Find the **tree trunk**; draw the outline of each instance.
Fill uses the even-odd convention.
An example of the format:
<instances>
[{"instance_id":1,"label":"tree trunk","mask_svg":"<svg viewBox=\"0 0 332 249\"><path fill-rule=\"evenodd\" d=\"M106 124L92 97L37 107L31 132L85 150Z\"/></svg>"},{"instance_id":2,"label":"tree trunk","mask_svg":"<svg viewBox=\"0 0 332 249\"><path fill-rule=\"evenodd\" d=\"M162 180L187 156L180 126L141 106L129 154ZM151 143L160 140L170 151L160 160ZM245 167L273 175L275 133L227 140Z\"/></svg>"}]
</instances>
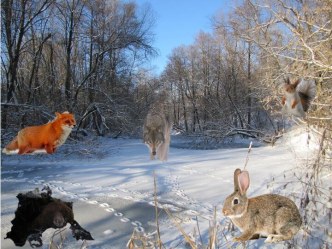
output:
<instances>
[{"instance_id":1,"label":"tree trunk","mask_svg":"<svg viewBox=\"0 0 332 249\"><path fill-rule=\"evenodd\" d=\"M186 107L185 99L185 95L183 91L183 87L182 86L180 90L181 92L181 99L182 103L183 115L185 127L185 130L187 133L189 129L188 128L187 114Z\"/></svg>"},{"instance_id":2,"label":"tree trunk","mask_svg":"<svg viewBox=\"0 0 332 249\"><path fill-rule=\"evenodd\" d=\"M12 14L13 6L13 0L6 0L2 2L2 8L4 12L5 19L4 23L6 36L7 50L9 58L8 79L7 84L7 88L6 101L7 103L11 102L14 96L15 92L15 87L17 82L17 78L18 64L20 55L20 51L25 30L24 26L25 22L26 8L26 1L21 1L21 13L19 23L19 27L14 31L12 30L13 12ZM7 118L8 106L4 105L2 112L2 127L5 128L7 127ZM12 37L12 33L17 32L17 41L16 37ZM16 45L14 48L14 43Z\"/></svg>"},{"instance_id":3,"label":"tree trunk","mask_svg":"<svg viewBox=\"0 0 332 249\"><path fill-rule=\"evenodd\" d=\"M71 83L72 79L71 66L71 56L73 40L74 26L74 12L73 10L74 6L72 6L72 10L70 15L69 24L69 31L68 38L66 44L66 67L65 86L65 94L67 105L68 110L71 111L72 107L71 98Z\"/></svg>"},{"instance_id":4,"label":"tree trunk","mask_svg":"<svg viewBox=\"0 0 332 249\"><path fill-rule=\"evenodd\" d=\"M251 59L251 42L249 42L248 45L248 63L247 74L248 86L247 105L247 127L250 127L251 123L251 107L252 103L251 94Z\"/></svg>"}]
</instances>

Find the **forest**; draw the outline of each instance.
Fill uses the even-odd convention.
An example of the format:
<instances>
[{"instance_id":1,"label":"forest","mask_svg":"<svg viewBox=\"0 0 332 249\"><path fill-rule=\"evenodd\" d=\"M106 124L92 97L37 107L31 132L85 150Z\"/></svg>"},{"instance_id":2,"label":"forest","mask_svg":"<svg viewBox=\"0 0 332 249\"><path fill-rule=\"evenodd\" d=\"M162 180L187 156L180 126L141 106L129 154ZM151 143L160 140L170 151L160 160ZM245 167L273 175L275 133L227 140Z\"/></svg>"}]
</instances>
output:
<instances>
[{"instance_id":1,"label":"forest","mask_svg":"<svg viewBox=\"0 0 332 249\"><path fill-rule=\"evenodd\" d=\"M158 54L158 48L154 47L154 26L157 21L149 4L139 5L134 1L110 0L1 0L1 143L6 143L23 127L41 124L53 119L55 112L68 111L75 114L77 125L71 136L91 134L98 136L141 138L143 123L151 105L164 95L173 120L173 130L185 136L202 138L208 141L227 142L235 136L256 139L272 146L289 129L289 118L293 124L301 124L321 138L317 157L307 162L307 172L298 179L304 186L305 192L301 200L301 208L305 214L308 231L312 228L319 215L313 207L308 207L309 199L318 204L320 199L331 201L331 196L325 194L332 189L321 185L321 176L327 172L331 173L332 121L332 0L242 0L227 15L217 12L211 19L212 33L200 31L192 44L175 47L169 56L166 66L159 75L146 64ZM305 119L292 119L282 114L283 85L287 79L302 79L314 81L316 86L316 94ZM324 230L325 236L319 243L320 248L328 248L331 233ZM323 219L331 221L331 205L324 207Z\"/></svg>"},{"instance_id":2,"label":"forest","mask_svg":"<svg viewBox=\"0 0 332 249\"><path fill-rule=\"evenodd\" d=\"M150 105L162 92L166 92L172 112L175 127L185 133L222 138L236 134L257 137L278 135L282 128L280 110L281 86L287 77L313 79L317 85L317 95L308 116L308 123L331 129L331 25L331 1L244 1L227 16L219 16L217 12L212 21L214 33L198 33L193 45L175 47L170 56L166 67L159 76L144 66L146 61L157 55L157 48L153 47L153 26L156 21L148 4L139 8L135 2L110 1L104 0L92 1L74 0L56 1L52 0L36 1L2 1L1 71L2 75L1 92L2 126L3 132L50 120L56 111L69 111L74 113L78 122L78 129L91 131L98 135L104 135L109 133L140 134L140 128Z\"/></svg>"}]
</instances>

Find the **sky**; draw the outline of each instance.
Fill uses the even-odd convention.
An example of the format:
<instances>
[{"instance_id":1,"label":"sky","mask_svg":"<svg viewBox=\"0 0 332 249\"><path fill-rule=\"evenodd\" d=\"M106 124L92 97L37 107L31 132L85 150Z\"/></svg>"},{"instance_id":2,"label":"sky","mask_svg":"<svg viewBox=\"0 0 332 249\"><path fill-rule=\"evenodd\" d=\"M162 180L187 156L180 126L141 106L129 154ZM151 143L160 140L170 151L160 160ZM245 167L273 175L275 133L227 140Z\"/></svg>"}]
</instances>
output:
<instances>
[{"instance_id":1,"label":"sky","mask_svg":"<svg viewBox=\"0 0 332 249\"><path fill-rule=\"evenodd\" d=\"M212 17L220 12L225 13L232 8L232 1L222 0L144 0L135 0L140 7L146 4L150 4L156 20L153 29L155 36L154 47L159 51L159 56L151 60L151 65L156 73L160 73L165 67L167 63L168 57L171 53L173 49L182 45L190 45L194 43L196 37L200 31L208 32L212 32Z\"/></svg>"}]
</instances>

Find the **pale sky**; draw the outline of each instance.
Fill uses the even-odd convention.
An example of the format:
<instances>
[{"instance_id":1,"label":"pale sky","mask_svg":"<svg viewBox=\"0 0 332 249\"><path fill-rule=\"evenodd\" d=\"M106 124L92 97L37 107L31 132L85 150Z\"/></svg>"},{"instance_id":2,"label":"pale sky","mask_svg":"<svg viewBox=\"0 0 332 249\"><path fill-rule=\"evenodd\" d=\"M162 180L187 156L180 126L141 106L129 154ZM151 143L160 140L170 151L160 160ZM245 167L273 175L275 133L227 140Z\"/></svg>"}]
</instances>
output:
<instances>
[{"instance_id":1,"label":"pale sky","mask_svg":"<svg viewBox=\"0 0 332 249\"><path fill-rule=\"evenodd\" d=\"M155 34L155 39L154 46L159 50L159 56L151 61L151 66L155 66L157 74L163 70L167 63L167 59L173 49L182 45L189 45L194 43L195 38L200 31L208 32L212 32L212 25L211 18L218 13L223 12L227 13L233 5L232 1L222 0L136 0L139 6L149 3L154 13L156 21L153 31Z\"/></svg>"}]
</instances>

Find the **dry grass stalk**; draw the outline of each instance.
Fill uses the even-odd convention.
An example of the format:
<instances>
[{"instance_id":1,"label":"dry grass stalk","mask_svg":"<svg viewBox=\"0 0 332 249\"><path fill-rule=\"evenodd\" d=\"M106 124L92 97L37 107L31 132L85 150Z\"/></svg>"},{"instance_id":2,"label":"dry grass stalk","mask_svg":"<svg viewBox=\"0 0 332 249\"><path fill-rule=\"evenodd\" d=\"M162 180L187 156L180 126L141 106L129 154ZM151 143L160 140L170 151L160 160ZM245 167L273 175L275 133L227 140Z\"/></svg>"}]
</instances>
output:
<instances>
[{"instance_id":1,"label":"dry grass stalk","mask_svg":"<svg viewBox=\"0 0 332 249\"><path fill-rule=\"evenodd\" d=\"M50 243L48 247L50 249L64 249L65 247L65 243L66 237L64 233L63 232L68 228L63 228L65 229L59 229L55 230L51 238L51 239ZM88 248L86 240L83 240L82 245L81 244L80 249L84 249ZM57 236L60 236L60 241L58 245L55 241L54 241Z\"/></svg>"},{"instance_id":2,"label":"dry grass stalk","mask_svg":"<svg viewBox=\"0 0 332 249\"><path fill-rule=\"evenodd\" d=\"M49 249L59 249L63 248L64 240L65 242L65 237L62 232L63 232L67 229L65 228L63 229L59 229L54 232L51 238L50 245L49 244ZM60 237L60 243L58 246L54 241L55 237L59 235Z\"/></svg>"},{"instance_id":3,"label":"dry grass stalk","mask_svg":"<svg viewBox=\"0 0 332 249\"><path fill-rule=\"evenodd\" d=\"M217 240L217 233L218 229L216 217L216 208L214 208L214 217L212 222L213 222L209 229L209 245L208 249L214 249L216 248Z\"/></svg>"},{"instance_id":4,"label":"dry grass stalk","mask_svg":"<svg viewBox=\"0 0 332 249\"><path fill-rule=\"evenodd\" d=\"M249 145L248 151L245 163L243 171L244 170L245 170L249 160L249 156L251 151L252 145L252 140Z\"/></svg>"},{"instance_id":5,"label":"dry grass stalk","mask_svg":"<svg viewBox=\"0 0 332 249\"><path fill-rule=\"evenodd\" d=\"M166 208L164 209L167 214L171 219L177 228L181 233L186 241L190 246L193 249L198 249L198 248L196 244L192 239L184 230L176 219L170 211Z\"/></svg>"},{"instance_id":6,"label":"dry grass stalk","mask_svg":"<svg viewBox=\"0 0 332 249\"><path fill-rule=\"evenodd\" d=\"M131 237L128 242L126 246L129 249L155 249L155 243L143 233L139 232L138 232L135 230L134 230Z\"/></svg>"},{"instance_id":7,"label":"dry grass stalk","mask_svg":"<svg viewBox=\"0 0 332 249\"><path fill-rule=\"evenodd\" d=\"M162 247L162 245L160 236L159 221L158 208L157 193L156 178L155 171L154 174L154 198L155 210L155 214L157 230L158 241L157 242L159 248L161 249Z\"/></svg>"}]
</instances>

